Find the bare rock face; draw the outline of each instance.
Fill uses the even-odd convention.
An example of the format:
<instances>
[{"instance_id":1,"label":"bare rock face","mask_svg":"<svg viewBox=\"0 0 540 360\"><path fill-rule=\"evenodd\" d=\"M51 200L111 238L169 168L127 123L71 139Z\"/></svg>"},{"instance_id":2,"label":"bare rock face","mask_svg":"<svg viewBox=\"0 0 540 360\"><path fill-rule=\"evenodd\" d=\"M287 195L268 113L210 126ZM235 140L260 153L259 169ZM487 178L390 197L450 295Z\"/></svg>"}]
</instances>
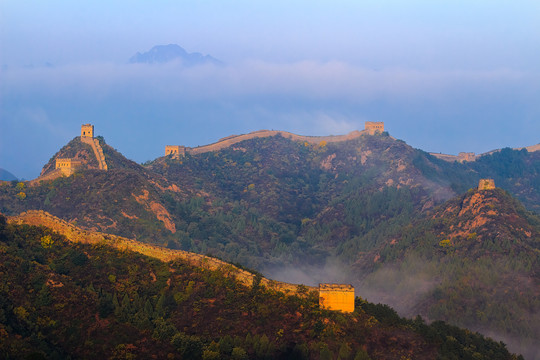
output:
<instances>
[{"instance_id":1,"label":"bare rock face","mask_svg":"<svg viewBox=\"0 0 540 360\"><path fill-rule=\"evenodd\" d=\"M536 229L521 212L520 206L510 196L499 189L489 189L483 190L471 191L463 197L461 201L451 203L442 211L437 213L433 218L444 219L453 219L441 233L446 238L457 244L469 243L468 250L476 242L479 246L485 241L510 241L517 246L522 240L526 243L540 235Z\"/></svg>"}]
</instances>

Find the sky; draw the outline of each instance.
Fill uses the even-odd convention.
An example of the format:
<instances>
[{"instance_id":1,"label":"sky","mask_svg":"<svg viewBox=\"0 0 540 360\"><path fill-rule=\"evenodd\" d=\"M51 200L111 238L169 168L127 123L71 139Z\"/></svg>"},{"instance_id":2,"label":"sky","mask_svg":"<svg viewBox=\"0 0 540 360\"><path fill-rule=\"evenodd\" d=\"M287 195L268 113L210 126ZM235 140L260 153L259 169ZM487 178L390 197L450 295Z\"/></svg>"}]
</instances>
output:
<instances>
[{"instance_id":1,"label":"sky","mask_svg":"<svg viewBox=\"0 0 540 360\"><path fill-rule=\"evenodd\" d=\"M263 129L285 130L303 135L336 135L363 128L365 121L384 121L389 134L425 151L455 154L461 151L483 153L497 148L536 145L540 140L540 0L399 1L369 0L357 1L217 1L38 1L0 0L0 166L21 178L32 179L38 176L42 167L61 147L80 133L80 124L94 123L96 133L127 157L140 163L163 156L165 145L197 146L211 143L223 137ZM205 65L186 68L177 63L154 65L128 64L129 57L163 44L178 44L189 52L208 54L224 62L224 66Z\"/></svg>"}]
</instances>

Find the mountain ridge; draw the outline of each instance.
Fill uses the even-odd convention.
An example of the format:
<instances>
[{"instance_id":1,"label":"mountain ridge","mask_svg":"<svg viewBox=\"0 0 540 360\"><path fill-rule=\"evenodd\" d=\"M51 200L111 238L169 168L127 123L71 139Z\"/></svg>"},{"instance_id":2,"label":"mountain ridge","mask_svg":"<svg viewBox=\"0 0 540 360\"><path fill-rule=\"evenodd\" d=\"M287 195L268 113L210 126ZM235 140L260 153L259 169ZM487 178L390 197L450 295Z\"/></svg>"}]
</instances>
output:
<instances>
[{"instance_id":1,"label":"mountain ridge","mask_svg":"<svg viewBox=\"0 0 540 360\"><path fill-rule=\"evenodd\" d=\"M235 137L222 140L238 142L213 151L181 156L163 156L141 166L132 162L100 140L109 170L82 168L70 176L33 183L3 183L0 187L0 211L12 216L28 210L43 210L88 230L96 230L170 248L211 255L261 271L271 278L292 282L290 278L273 276L275 269L305 271L311 281L344 282L352 278L365 284L366 297L384 300L385 292L398 298L392 303L404 314L421 314L429 319L443 319L471 327L482 324L485 332L498 330L511 335L519 331L524 342L537 332L523 317L524 310L537 307L533 286L536 278L536 231L518 224L535 217L522 210L496 221L484 222L491 227L482 233L469 226L452 237L441 237L441 229L452 234L445 226L451 224L458 228L459 212L449 211L434 219L425 217L447 201L455 203L475 194L479 179L490 178L533 211L540 210L540 153L505 149L470 162L445 162L392 137L387 133L363 133L345 141L296 141L276 131L270 136ZM499 200L477 209L488 219L492 210L512 208L510 196L495 192ZM86 149L90 158L92 151L75 139L55 156L75 156ZM514 246L513 241L494 242L488 239L500 233L523 238L527 246ZM490 291L505 300L501 315L484 306L490 302ZM471 245L485 236L487 240L476 247ZM470 278L461 275L464 269L470 269ZM407 292L411 295L411 304L405 304ZM476 241L466 238L476 231ZM479 262L467 254L472 254L479 254Z\"/></svg>"},{"instance_id":2,"label":"mountain ridge","mask_svg":"<svg viewBox=\"0 0 540 360\"><path fill-rule=\"evenodd\" d=\"M480 154L476 154L468 152L461 152L457 155L446 154L440 153L430 152L430 154L440 159L450 162L455 161L459 162L468 161L475 161L480 158L484 156L493 154L501 151L505 148L498 148L500 149L491 150ZM540 144L536 144L536 145L520 147L511 149L515 150L526 150L529 152L533 152L540 151Z\"/></svg>"},{"instance_id":3,"label":"mountain ridge","mask_svg":"<svg viewBox=\"0 0 540 360\"><path fill-rule=\"evenodd\" d=\"M185 147L186 152L193 154L198 154L211 151L217 151L242 141L260 137L282 136L297 141L306 141L312 143L317 143L322 141L331 142L337 142L350 140L365 134L370 134L369 129L359 130L354 130L342 135L312 135L314 136L296 134L291 132L280 130L268 130L263 129L244 134L234 134L226 136L212 143L195 147ZM480 157L494 154L501 151L506 148L499 148L482 153L478 155L474 154L467 160L465 154L471 154L473 153L460 153L460 155L454 155L431 152L429 154L443 160L449 161L474 161ZM514 148L511 150L526 150L530 152L540 151L540 144Z\"/></svg>"}]
</instances>

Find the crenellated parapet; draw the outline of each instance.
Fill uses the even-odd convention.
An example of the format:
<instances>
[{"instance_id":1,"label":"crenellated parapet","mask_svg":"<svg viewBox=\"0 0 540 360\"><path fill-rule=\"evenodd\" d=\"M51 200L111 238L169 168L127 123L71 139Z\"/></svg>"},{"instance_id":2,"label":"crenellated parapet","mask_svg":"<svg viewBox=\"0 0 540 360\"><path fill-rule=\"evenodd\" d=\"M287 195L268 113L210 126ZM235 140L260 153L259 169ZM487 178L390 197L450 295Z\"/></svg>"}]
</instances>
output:
<instances>
[{"instance_id":1,"label":"crenellated parapet","mask_svg":"<svg viewBox=\"0 0 540 360\"><path fill-rule=\"evenodd\" d=\"M59 169L62 175L66 176L70 176L71 175L78 169L82 166L82 162L80 160L71 158L57 158L55 162L55 169Z\"/></svg>"},{"instance_id":2,"label":"crenellated parapet","mask_svg":"<svg viewBox=\"0 0 540 360\"><path fill-rule=\"evenodd\" d=\"M94 126L90 124L83 124L81 127L81 138L93 138L94 136Z\"/></svg>"},{"instance_id":3,"label":"crenellated parapet","mask_svg":"<svg viewBox=\"0 0 540 360\"><path fill-rule=\"evenodd\" d=\"M459 152L458 157L458 162L470 161L474 161L476 160L476 156L474 152Z\"/></svg>"},{"instance_id":4,"label":"crenellated parapet","mask_svg":"<svg viewBox=\"0 0 540 360\"><path fill-rule=\"evenodd\" d=\"M174 158L177 158L185 156L186 151L186 147L185 146L175 145L167 145L165 148L165 156L170 156Z\"/></svg>"},{"instance_id":5,"label":"crenellated parapet","mask_svg":"<svg viewBox=\"0 0 540 360\"><path fill-rule=\"evenodd\" d=\"M366 121L365 124L365 131L366 131L371 135L373 135L377 133L381 133L384 132L384 122L374 122Z\"/></svg>"},{"instance_id":6,"label":"crenellated parapet","mask_svg":"<svg viewBox=\"0 0 540 360\"><path fill-rule=\"evenodd\" d=\"M90 124L85 124L81 126L81 141L91 146L98 162L99 170L108 170L108 168L103 151L98 139L93 137L94 133L94 126Z\"/></svg>"}]
</instances>

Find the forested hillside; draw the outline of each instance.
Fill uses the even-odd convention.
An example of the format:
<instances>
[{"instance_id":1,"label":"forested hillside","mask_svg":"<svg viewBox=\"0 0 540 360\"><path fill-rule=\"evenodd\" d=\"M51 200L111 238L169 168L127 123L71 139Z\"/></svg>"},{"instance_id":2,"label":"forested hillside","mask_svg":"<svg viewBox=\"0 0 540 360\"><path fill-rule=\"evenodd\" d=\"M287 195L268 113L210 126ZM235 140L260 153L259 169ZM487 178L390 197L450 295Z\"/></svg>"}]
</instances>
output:
<instances>
[{"instance_id":1,"label":"forested hillside","mask_svg":"<svg viewBox=\"0 0 540 360\"><path fill-rule=\"evenodd\" d=\"M142 166L128 160L101 139L109 171L94 170L87 146L76 138L55 155L45 168L49 169L55 158L88 155L88 164L72 176L39 183L3 182L0 186L0 211L12 216L29 209L44 210L84 228L102 231L172 248L207 254L252 268L285 281L298 281L313 285L319 282L351 282L364 287L367 298L390 303L402 313L413 316L419 313L431 320L442 319L484 331L508 342L517 337L515 350L538 335L538 329L532 321L537 313L538 263L538 224L536 215L540 208L540 153L506 149L481 157L474 162L454 163L445 162L382 133L374 135L364 134L354 139L341 142L299 142L279 136L250 139L221 150L177 158L161 157ZM464 201L462 196L472 196L480 178L494 178L496 186L508 192L497 194L489 207L479 207L473 217L480 219L471 228L447 237L464 222L462 213L450 210L435 216L444 202ZM492 298L500 298L502 313L496 313ZM496 221L483 222L493 211L500 215ZM528 210L514 200L520 200Z\"/></svg>"},{"instance_id":2,"label":"forested hillside","mask_svg":"<svg viewBox=\"0 0 540 360\"><path fill-rule=\"evenodd\" d=\"M540 335L540 218L527 210L504 190L496 189L483 191L472 190L451 200L430 212L423 219L405 227L380 248L364 255L363 259L355 264L358 273L368 274L362 283L372 295L367 297L399 306L402 313L411 316L421 314L429 319L440 319L501 338L527 355L526 358L537 359L540 351L537 340Z\"/></svg>"},{"instance_id":3,"label":"forested hillside","mask_svg":"<svg viewBox=\"0 0 540 360\"><path fill-rule=\"evenodd\" d=\"M403 358L426 359L518 359L507 351L504 345L470 332L438 322L428 326L419 318L413 321L403 319L387 306L370 304L358 297L356 311L350 314L321 310L315 294L292 296L266 289L255 282L249 288L225 276L223 272L203 270L177 260L167 263L127 251L119 251L105 245L74 244L47 229L23 225L8 225L4 217L0 216L0 349L0 356L5 359L125 358L218 359L390 359Z\"/></svg>"}]
</instances>

